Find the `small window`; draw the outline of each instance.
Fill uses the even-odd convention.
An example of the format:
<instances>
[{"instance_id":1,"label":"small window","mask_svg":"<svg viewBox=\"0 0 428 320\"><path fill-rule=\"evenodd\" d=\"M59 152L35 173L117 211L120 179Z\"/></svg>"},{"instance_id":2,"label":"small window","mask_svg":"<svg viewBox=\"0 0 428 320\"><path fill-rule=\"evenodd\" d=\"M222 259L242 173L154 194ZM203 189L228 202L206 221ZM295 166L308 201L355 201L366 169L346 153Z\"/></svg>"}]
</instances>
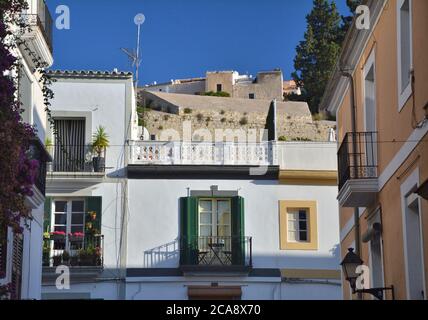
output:
<instances>
[{"instance_id":1,"label":"small window","mask_svg":"<svg viewBox=\"0 0 428 320\"><path fill-rule=\"evenodd\" d=\"M222 84L217 84L217 92L221 92L222 90Z\"/></svg>"},{"instance_id":2,"label":"small window","mask_svg":"<svg viewBox=\"0 0 428 320\"><path fill-rule=\"evenodd\" d=\"M255 99L255 94L254 93L250 93L249 95L249 99Z\"/></svg>"},{"instance_id":3,"label":"small window","mask_svg":"<svg viewBox=\"0 0 428 320\"><path fill-rule=\"evenodd\" d=\"M398 24L397 22L398 43L397 47L398 51L398 80L399 102L399 111L402 108L409 98L411 94L411 71L413 67L412 64L412 29L411 0L398 0L397 16Z\"/></svg>"},{"instance_id":4,"label":"small window","mask_svg":"<svg viewBox=\"0 0 428 320\"><path fill-rule=\"evenodd\" d=\"M307 242L309 237L308 234L308 218L307 209L288 209L288 241L293 242Z\"/></svg>"},{"instance_id":5,"label":"small window","mask_svg":"<svg viewBox=\"0 0 428 320\"><path fill-rule=\"evenodd\" d=\"M280 226L279 230L280 250L318 250L317 210L317 206L316 201L311 201L279 200L279 207L280 211L279 214Z\"/></svg>"}]
</instances>

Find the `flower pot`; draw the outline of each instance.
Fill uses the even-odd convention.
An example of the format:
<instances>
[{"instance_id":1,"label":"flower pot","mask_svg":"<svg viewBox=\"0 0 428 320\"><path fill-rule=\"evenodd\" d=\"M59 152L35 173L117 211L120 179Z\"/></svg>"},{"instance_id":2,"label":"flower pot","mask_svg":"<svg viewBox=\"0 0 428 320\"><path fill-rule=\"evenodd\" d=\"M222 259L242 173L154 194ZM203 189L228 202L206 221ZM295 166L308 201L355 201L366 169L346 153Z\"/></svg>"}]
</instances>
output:
<instances>
[{"instance_id":1,"label":"flower pot","mask_svg":"<svg viewBox=\"0 0 428 320\"><path fill-rule=\"evenodd\" d=\"M52 234L50 237L50 239L56 241L60 242L64 242L65 240L65 235L56 234Z\"/></svg>"},{"instance_id":2,"label":"flower pot","mask_svg":"<svg viewBox=\"0 0 428 320\"><path fill-rule=\"evenodd\" d=\"M76 236L70 235L69 237L69 241L73 243L79 243L83 241L83 237L81 236Z\"/></svg>"},{"instance_id":3,"label":"flower pot","mask_svg":"<svg viewBox=\"0 0 428 320\"><path fill-rule=\"evenodd\" d=\"M93 157L92 161L94 170L94 172L103 172L105 167L105 158L103 157L99 157Z\"/></svg>"}]
</instances>

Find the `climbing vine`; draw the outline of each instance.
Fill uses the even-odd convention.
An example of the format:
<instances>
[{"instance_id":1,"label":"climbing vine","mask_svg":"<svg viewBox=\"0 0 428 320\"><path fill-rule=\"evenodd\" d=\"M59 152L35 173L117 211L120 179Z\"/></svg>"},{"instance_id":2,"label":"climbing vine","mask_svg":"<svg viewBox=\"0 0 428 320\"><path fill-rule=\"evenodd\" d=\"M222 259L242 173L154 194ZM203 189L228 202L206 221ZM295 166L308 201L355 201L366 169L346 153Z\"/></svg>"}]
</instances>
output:
<instances>
[{"instance_id":1,"label":"climbing vine","mask_svg":"<svg viewBox=\"0 0 428 320\"><path fill-rule=\"evenodd\" d=\"M24 203L27 196L33 196L32 188L36 181L40 162L32 157L30 150L31 143L36 137L36 129L31 125L24 122L22 116L23 111L19 95L19 75L21 71L22 62L17 54L17 48L23 49L32 60L35 67L32 71L37 77L42 89L46 113L51 127L53 122L50 110L50 101L53 97L53 91L48 87L52 84L52 80L45 70L47 66L35 53L31 51L22 36L30 27L22 13L27 7L27 2L23 0L0 0L0 141L0 226L10 226L14 233L22 233L21 221L29 218L30 210ZM8 286L0 286L0 299L7 290ZM5 238L0 233L0 241ZM5 228L0 228L0 232L4 232Z\"/></svg>"}]
</instances>

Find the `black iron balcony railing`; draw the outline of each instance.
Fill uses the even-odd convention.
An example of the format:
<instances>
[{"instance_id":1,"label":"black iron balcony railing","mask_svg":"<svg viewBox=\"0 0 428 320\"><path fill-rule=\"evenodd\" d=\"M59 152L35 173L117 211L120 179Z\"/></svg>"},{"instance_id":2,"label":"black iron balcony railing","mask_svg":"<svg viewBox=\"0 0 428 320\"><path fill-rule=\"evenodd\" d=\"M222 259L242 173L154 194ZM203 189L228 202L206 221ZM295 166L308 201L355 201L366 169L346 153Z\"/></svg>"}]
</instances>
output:
<instances>
[{"instance_id":1,"label":"black iron balcony railing","mask_svg":"<svg viewBox=\"0 0 428 320\"><path fill-rule=\"evenodd\" d=\"M49 146L48 149L52 154L53 160L52 164L48 168L48 172L98 172L103 173L105 170L106 148L96 151L91 145L57 145L53 146Z\"/></svg>"},{"instance_id":2,"label":"black iron balcony railing","mask_svg":"<svg viewBox=\"0 0 428 320\"><path fill-rule=\"evenodd\" d=\"M372 179L378 177L377 152L377 132L357 132L355 133L351 132L346 134L340 147L338 153L339 188L339 190L343 187L348 180L355 179Z\"/></svg>"},{"instance_id":3,"label":"black iron balcony railing","mask_svg":"<svg viewBox=\"0 0 428 320\"><path fill-rule=\"evenodd\" d=\"M36 138L31 141L29 152L29 155L32 160L38 160L38 168L37 173L34 184L41 193L45 196L46 184L46 170L48 162L52 161L51 157L39 139Z\"/></svg>"},{"instance_id":4,"label":"black iron balcony railing","mask_svg":"<svg viewBox=\"0 0 428 320\"><path fill-rule=\"evenodd\" d=\"M104 235L90 235L78 236L69 234L69 235L52 234L49 238L44 238L43 245L43 266L52 267L60 265L67 265L73 267L81 266L86 267L101 267L105 264L103 260L104 254Z\"/></svg>"},{"instance_id":5,"label":"black iron balcony railing","mask_svg":"<svg viewBox=\"0 0 428 320\"><path fill-rule=\"evenodd\" d=\"M53 20L47 5L46 6L45 0L37 0L37 14L25 14L27 13L22 14L22 18L24 23L29 26L35 26L39 27L51 52L53 51Z\"/></svg>"},{"instance_id":6,"label":"black iron balcony railing","mask_svg":"<svg viewBox=\"0 0 428 320\"><path fill-rule=\"evenodd\" d=\"M180 265L197 266L233 266L252 267L252 238L244 236L199 236L195 237L182 237L180 247Z\"/></svg>"}]
</instances>

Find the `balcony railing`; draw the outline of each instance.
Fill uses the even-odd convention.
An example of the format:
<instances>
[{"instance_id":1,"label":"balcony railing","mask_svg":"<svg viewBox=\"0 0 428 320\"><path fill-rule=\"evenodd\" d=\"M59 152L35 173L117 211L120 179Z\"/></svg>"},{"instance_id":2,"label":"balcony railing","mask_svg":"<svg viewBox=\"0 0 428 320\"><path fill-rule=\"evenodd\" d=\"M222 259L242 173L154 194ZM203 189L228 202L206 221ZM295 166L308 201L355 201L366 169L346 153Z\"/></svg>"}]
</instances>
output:
<instances>
[{"instance_id":1,"label":"balcony railing","mask_svg":"<svg viewBox=\"0 0 428 320\"><path fill-rule=\"evenodd\" d=\"M60 265L67 265L73 267L81 266L82 267L101 267L104 265L103 261L104 239L104 235L86 235L82 237L68 235L66 236L52 236L48 239L44 239L43 243L43 266L50 267L54 267Z\"/></svg>"},{"instance_id":2,"label":"balcony railing","mask_svg":"<svg viewBox=\"0 0 428 320\"><path fill-rule=\"evenodd\" d=\"M47 163L52 160L50 156L47 152L42 144L39 139L34 139L31 143L29 152L30 154L30 158L38 161L38 169L35 182L35 185L40 192L45 196L46 184L46 171Z\"/></svg>"},{"instance_id":3,"label":"balcony railing","mask_svg":"<svg viewBox=\"0 0 428 320\"><path fill-rule=\"evenodd\" d=\"M343 187L348 180L355 179L374 179L378 177L377 154L377 132L361 132L353 133L351 132L346 134L338 152L339 187L339 191Z\"/></svg>"},{"instance_id":4,"label":"balcony railing","mask_svg":"<svg viewBox=\"0 0 428 320\"><path fill-rule=\"evenodd\" d=\"M97 172L101 173L105 172L106 149L105 148L101 154L96 153L90 145L57 145L53 146L49 146L48 148L52 154L53 160L52 164L48 168L48 172L53 172L84 173Z\"/></svg>"},{"instance_id":5,"label":"balcony railing","mask_svg":"<svg viewBox=\"0 0 428 320\"><path fill-rule=\"evenodd\" d=\"M26 13L22 14L22 18L26 25L31 26L35 26L39 27L48 46L52 53L53 49L53 20L49 10L44 0L37 0L37 13L33 14L28 14Z\"/></svg>"},{"instance_id":6,"label":"balcony railing","mask_svg":"<svg viewBox=\"0 0 428 320\"><path fill-rule=\"evenodd\" d=\"M207 266L212 266L229 267L233 266L238 267L252 267L252 237L230 236L198 236L196 237L182 237L180 242L180 264L183 266L198 266L202 267Z\"/></svg>"},{"instance_id":7,"label":"balcony railing","mask_svg":"<svg viewBox=\"0 0 428 320\"><path fill-rule=\"evenodd\" d=\"M148 141L132 141L130 147L130 160L131 164L148 164L171 165L270 165L277 165L277 159L276 146L275 142L245 143L221 142L217 143L205 142L170 142Z\"/></svg>"}]
</instances>

